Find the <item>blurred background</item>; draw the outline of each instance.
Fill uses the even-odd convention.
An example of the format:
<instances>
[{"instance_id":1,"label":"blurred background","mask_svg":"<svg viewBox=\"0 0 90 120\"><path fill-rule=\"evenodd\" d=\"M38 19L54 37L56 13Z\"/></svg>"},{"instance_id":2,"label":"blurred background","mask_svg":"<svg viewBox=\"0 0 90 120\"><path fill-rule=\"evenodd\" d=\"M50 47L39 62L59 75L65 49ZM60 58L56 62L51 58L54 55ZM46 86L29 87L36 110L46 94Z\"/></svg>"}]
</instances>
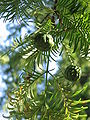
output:
<instances>
[{"instance_id":1,"label":"blurred background","mask_svg":"<svg viewBox=\"0 0 90 120\"><path fill-rule=\"evenodd\" d=\"M8 53L7 52L10 48L12 44L14 38L17 38L22 35L22 39L26 33L29 33L34 30L33 28L32 24L29 26L32 26L31 28L26 27L24 24L20 24L16 22L12 23L14 24L7 22L6 22L2 19L0 19L0 120L4 120L4 119L6 120L3 116L4 113L6 117L7 115L8 117L8 113L6 109L7 105L6 102L7 104L7 90L11 88L13 88L13 86L14 86L18 83L13 83L16 82L18 80L19 72L19 68L17 72L11 67L14 65L15 61L13 58L14 56L14 54L12 58L10 57L13 55L7 54L5 54L2 58L2 56L4 53Z\"/></svg>"}]
</instances>

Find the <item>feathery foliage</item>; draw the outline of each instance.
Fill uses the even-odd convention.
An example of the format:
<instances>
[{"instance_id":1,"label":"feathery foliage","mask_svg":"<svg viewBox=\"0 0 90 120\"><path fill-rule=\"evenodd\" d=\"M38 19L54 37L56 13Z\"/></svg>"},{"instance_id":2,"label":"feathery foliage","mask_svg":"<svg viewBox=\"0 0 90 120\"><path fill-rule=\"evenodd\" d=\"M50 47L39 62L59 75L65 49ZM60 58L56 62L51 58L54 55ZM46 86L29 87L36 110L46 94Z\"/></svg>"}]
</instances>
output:
<instances>
[{"instance_id":1,"label":"feathery foliage","mask_svg":"<svg viewBox=\"0 0 90 120\"><path fill-rule=\"evenodd\" d=\"M16 20L29 26L30 22L34 23L35 27L35 32L28 34L23 38L22 37L14 39L13 44L9 49L7 53L8 57L10 54L10 63L13 68L19 68L19 71L23 70L18 82L17 82L16 86L12 89L7 90L8 99L9 101L8 108L10 115L10 119L15 119L22 120L22 118L33 120L82 120L80 119L87 120L87 115L84 111L89 108L86 106L90 101L89 99L82 100L80 96L83 91L86 91L88 86L86 85L82 87L80 84L81 70L75 70L82 67L73 56L76 54L82 59L84 58L89 60L90 50L90 10L89 12L90 6L90 2L87 0L29 0L0 0L0 16L6 21L8 20L12 22ZM59 72L55 75L51 74L54 69L50 69L50 61L57 62L56 58L58 57L58 53L64 60L63 54L67 56L66 58L68 62L66 64L62 63L60 64L63 65L59 68ZM44 90L38 91L38 84L42 83L44 84ZM67 65L70 68L67 71ZM76 85L79 87L75 90ZM72 69L70 66L75 66Z\"/></svg>"}]
</instances>

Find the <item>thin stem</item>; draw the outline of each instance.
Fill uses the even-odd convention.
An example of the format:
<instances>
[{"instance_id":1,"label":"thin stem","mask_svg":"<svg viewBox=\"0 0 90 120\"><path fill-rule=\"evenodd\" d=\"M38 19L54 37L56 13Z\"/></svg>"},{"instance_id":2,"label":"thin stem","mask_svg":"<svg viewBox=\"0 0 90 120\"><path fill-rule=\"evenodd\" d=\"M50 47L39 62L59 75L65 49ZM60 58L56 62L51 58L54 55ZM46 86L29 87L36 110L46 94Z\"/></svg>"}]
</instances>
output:
<instances>
[{"instance_id":1,"label":"thin stem","mask_svg":"<svg viewBox=\"0 0 90 120\"><path fill-rule=\"evenodd\" d=\"M73 65L74 61L73 60L74 58L72 57L71 59L71 54L69 53L67 48L66 47L64 43L62 43L63 46L67 55L68 55L68 58L72 65ZM72 58L73 58L73 59L72 59Z\"/></svg>"},{"instance_id":2,"label":"thin stem","mask_svg":"<svg viewBox=\"0 0 90 120\"><path fill-rule=\"evenodd\" d=\"M47 90L48 81L47 83L48 77L49 66L49 62L50 50L49 52L47 61L46 74L46 88Z\"/></svg>"},{"instance_id":3,"label":"thin stem","mask_svg":"<svg viewBox=\"0 0 90 120\"><path fill-rule=\"evenodd\" d=\"M57 0L55 0L53 10L56 11L56 8ZM55 18L54 13L52 17L52 21L55 25Z\"/></svg>"}]
</instances>

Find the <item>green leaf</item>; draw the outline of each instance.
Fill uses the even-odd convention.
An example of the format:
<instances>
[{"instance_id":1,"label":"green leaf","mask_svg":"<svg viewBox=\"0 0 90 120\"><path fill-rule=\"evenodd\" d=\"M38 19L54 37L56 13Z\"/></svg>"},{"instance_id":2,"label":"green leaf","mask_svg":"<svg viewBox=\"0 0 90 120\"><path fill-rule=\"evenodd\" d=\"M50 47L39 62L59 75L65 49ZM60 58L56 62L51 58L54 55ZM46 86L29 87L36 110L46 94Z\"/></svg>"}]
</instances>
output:
<instances>
[{"instance_id":1,"label":"green leaf","mask_svg":"<svg viewBox=\"0 0 90 120\"><path fill-rule=\"evenodd\" d=\"M76 91L72 96L72 98L80 94L81 92L86 90L87 88L87 86L85 86L80 90Z\"/></svg>"},{"instance_id":2,"label":"green leaf","mask_svg":"<svg viewBox=\"0 0 90 120\"><path fill-rule=\"evenodd\" d=\"M73 101L71 104L71 106L74 106L80 104L85 104L90 102L90 100L82 100L84 101L79 100L77 101Z\"/></svg>"},{"instance_id":3,"label":"green leaf","mask_svg":"<svg viewBox=\"0 0 90 120\"><path fill-rule=\"evenodd\" d=\"M74 46L73 54L75 52L78 46L79 42L79 36L78 33L75 39Z\"/></svg>"}]
</instances>

